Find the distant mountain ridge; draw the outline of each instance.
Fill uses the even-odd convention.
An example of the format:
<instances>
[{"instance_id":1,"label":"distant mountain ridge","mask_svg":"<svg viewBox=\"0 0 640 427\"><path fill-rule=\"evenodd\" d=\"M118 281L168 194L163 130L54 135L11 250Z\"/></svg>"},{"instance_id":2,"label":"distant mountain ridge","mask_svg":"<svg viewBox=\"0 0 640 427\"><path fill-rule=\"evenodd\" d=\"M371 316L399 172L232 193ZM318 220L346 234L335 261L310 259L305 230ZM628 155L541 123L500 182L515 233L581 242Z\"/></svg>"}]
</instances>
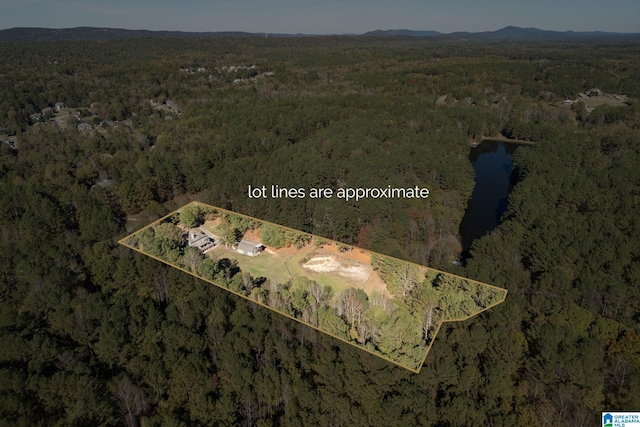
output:
<instances>
[{"instance_id":1,"label":"distant mountain ridge","mask_svg":"<svg viewBox=\"0 0 640 427\"><path fill-rule=\"evenodd\" d=\"M61 29L39 28L15 28L0 30L0 42L15 41L60 41L103 40L137 38L182 38L205 37L261 37L321 37L330 35L301 34L259 33L237 31L209 32L133 30L113 28L78 27ZM535 28L524 28L513 26L508 26L495 31L441 33L437 31L422 31L403 29L379 30L371 31L361 34L345 34L344 37L410 37L433 38L447 40L505 41L553 41L610 38L640 38L640 33L621 33L594 31L590 32L556 31L543 30Z\"/></svg>"},{"instance_id":2,"label":"distant mountain ridge","mask_svg":"<svg viewBox=\"0 0 640 427\"><path fill-rule=\"evenodd\" d=\"M640 36L638 33L622 33L595 31L588 32L558 31L543 30L529 27L524 28L513 26L508 26L496 31L478 32L474 33L466 32L456 32L443 35L443 37L451 39L459 38L466 38L475 40L490 41L504 41L508 40L519 41L541 41L545 40L550 41L555 40L559 41L568 40L602 38L621 37L630 37L635 38Z\"/></svg>"},{"instance_id":3,"label":"distant mountain ridge","mask_svg":"<svg viewBox=\"0 0 640 427\"><path fill-rule=\"evenodd\" d=\"M420 31L404 29L378 30L372 31L362 34L362 36L376 36L374 37L383 36L401 36L424 37L431 37L438 36L444 34L437 31Z\"/></svg>"},{"instance_id":4,"label":"distant mountain ridge","mask_svg":"<svg viewBox=\"0 0 640 427\"><path fill-rule=\"evenodd\" d=\"M0 30L0 41L69 41L92 40L104 40L138 38L185 38L208 37L234 37L238 38L255 37L265 37L266 33L253 33L238 31L210 32L161 31L143 30L133 30L113 28L81 27L74 28L56 29L42 28L16 28ZM293 34L268 34L268 36L279 37L299 37L305 35Z\"/></svg>"}]
</instances>

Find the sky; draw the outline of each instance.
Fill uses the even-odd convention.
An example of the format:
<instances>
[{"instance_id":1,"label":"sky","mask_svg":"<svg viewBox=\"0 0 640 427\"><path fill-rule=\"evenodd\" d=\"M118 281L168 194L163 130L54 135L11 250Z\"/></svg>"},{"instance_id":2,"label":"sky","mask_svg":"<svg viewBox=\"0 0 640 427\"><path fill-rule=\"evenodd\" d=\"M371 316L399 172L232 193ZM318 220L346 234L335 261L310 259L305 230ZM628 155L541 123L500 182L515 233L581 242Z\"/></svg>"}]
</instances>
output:
<instances>
[{"instance_id":1,"label":"sky","mask_svg":"<svg viewBox=\"0 0 640 427\"><path fill-rule=\"evenodd\" d=\"M82 26L158 30L203 31L236 31L284 33L331 34L360 33L380 29L436 30L445 33L460 31L493 31L509 25L554 30L632 32L640 33L640 0L367 0L0 0L0 29L23 27L69 28Z\"/></svg>"}]
</instances>

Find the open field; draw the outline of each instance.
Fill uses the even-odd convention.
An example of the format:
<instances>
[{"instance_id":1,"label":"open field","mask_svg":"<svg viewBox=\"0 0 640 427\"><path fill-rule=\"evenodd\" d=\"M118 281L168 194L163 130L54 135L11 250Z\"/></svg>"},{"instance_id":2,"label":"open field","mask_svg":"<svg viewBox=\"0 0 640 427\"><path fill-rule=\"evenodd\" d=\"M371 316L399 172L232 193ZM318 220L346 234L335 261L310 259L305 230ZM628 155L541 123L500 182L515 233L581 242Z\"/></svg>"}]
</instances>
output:
<instances>
[{"instance_id":1,"label":"open field","mask_svg":"<svg viewBox=\"0 0 640 427\"><path fill-rule=\"evenodd\" d=\"M276 255L272 255L265 253L255 257L251 257L238 253L231 249L220 247L210 252L209 256L216 260L224 258L237 261L241 270L249 272L254 278L264 277L282 283L286 283L293 278L287 268L285 261Z\"/></svg>"},{"instance_id":2,"label":"open field","mask_svg":"<svg viewBox=\"0 0 640 427\"><path fill-rule=\"evenodd\" d=\"M387 293L386 286L370 265L343 257L330 252L307 245L291 254L291 247L287 251L268 249L256 257L251 257L240 254L231 249L220 247L207 253L213 260L219 260L225 258L237 261L238 265L242 271L247 271L255 278L265 277L283 284L298 276L303 276L315 281L324 286L330 286L336 295L351 287L362 290L369 295L374 291Z\"/></svg>"},{"instance_id":3,"label":"open field","mask_svg":"<svg viewBox=\"0 0 640 427\"><path fill-rule=\"evenodd\" d=\"M590 96L587 98L577 100L584 103L588 107L595 107L603 105L620 106L625 106L629 99L628 97L623 95L605 94L600 94L602 95Z\"/></svg>"}]
</instances>

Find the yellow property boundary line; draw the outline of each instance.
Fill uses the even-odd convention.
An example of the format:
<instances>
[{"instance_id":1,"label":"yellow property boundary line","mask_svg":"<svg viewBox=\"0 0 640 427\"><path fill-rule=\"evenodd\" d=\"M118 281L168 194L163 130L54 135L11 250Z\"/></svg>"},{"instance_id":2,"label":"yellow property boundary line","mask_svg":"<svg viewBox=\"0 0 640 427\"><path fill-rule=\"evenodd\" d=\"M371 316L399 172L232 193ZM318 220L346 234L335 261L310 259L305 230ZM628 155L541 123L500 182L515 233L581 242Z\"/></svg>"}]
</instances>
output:
<instances>
[{"instance_id":1,"label":"yellow property boundary line","mask_svg":"<svg viewBox=\"0 0 640 427\"><path fill-rule=\"evenodd\" d=\"M352 245L308 233L260 219L196 201L192 201L142 228L117 241L119 244L188 274L242 298L309 327L384 360L415 373L419 373L443 324L447 322L462 322L480 314L504 302L508 293L506 289L457 275L375 252ZM464 318L444 320L440 321L430 342L426 348L425 355L416 370L403 365L398 362L332 334L317 327L260 302L254 300L242 294L236 292L213 281L202 277L192 272L132 246L124 242L130 237L158 224L178 213L189 205L195 205L209 209L213 209L226 214L231 214L289 230L305 235L322 239L332 244L343 245L365 252L382 256L429 270L444 274L504 292L502 299Z\"/></svg>"}]
</instances>

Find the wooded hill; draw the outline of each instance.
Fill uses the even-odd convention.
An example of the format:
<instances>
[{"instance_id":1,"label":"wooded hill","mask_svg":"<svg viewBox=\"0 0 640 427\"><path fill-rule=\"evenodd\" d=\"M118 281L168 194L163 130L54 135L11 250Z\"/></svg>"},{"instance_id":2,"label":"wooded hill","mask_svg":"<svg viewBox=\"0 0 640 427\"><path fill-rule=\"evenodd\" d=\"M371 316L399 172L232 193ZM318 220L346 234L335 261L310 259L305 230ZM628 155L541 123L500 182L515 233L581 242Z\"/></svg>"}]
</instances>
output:
<instances>
[{"instance_id":1,"label":"wooded hill","mask_svg":"<svg viewBox=\"0 0 640 427\"><path fill-rule=\"evenodd\" d=\"M339 38L287 39L184 39L0 43L0 332L0 417L6 425L444 425L599 425L600 411L640 407L639 259L640 111L640 72L636 44L570 42L468 44L415 39ZM414 374L365 353L116 244L119 238L196 197L204 202L507 288L508 301L475 319L443 328L420 374ZM494 233L473 243L467 266L452 266L459 252L458 227L474 183L468 158L470 141L516 130L520 139L535 139L537 145L516 151L515 184L504 221ZM424 185L432 191L426 200L345 203L339 200L248 199L247 185L356 187ZM625 105L600 105L591 112L561 102L593 88L631 97Z\"/></svg>"}]
</instances>

